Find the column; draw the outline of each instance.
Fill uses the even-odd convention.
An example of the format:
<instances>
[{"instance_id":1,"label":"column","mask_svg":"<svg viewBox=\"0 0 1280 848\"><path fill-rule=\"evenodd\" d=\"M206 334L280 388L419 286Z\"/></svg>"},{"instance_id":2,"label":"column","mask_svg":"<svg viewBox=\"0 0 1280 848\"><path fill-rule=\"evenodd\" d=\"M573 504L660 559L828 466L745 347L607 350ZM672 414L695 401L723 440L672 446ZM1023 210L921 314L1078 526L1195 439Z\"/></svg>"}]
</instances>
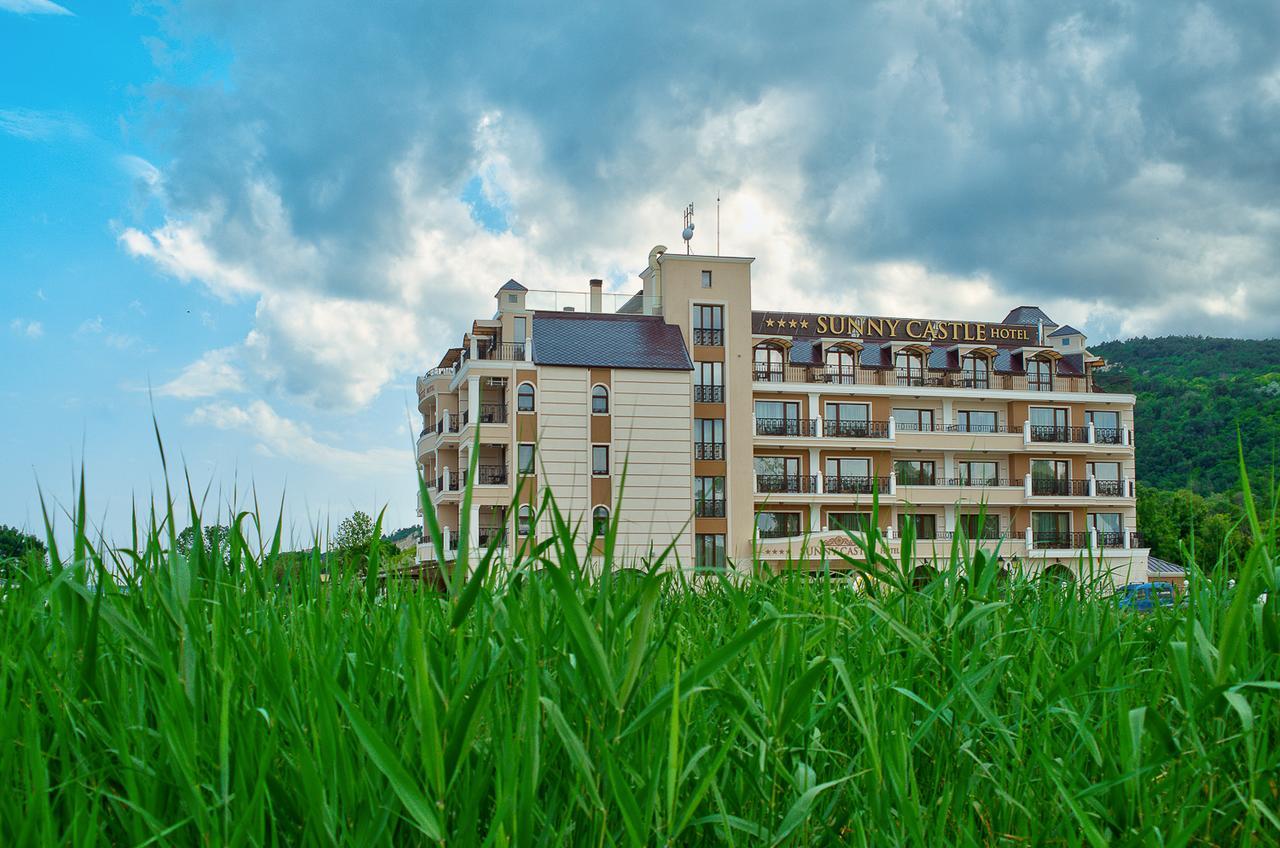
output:
<instances>
[{"instance_id":1,"label":"column","mask_svg":"<svg viewBox=\"0 0 1280 848\"><path fill-rule=\"evenodd\" d=\"M1091 498L1096 497L1097 493L1096 486L1096 478L1091 473L1088 478L1088 496ZM1090 426L1090 432L1092 436L1092 423Z\"/></svg>"},{"instance_id":2,"label":"column","mask_svg":"<svg viewBox=\"0 0 1280 848\"><path fill-rule=\"evenodd\" d=\"M1030 472L1024 475L1024 496L1028 497L1032 497L1032 478Z\"/></svg>"},{"instance_id":3,"label":"column","mask_svg":"<svg viewBox=\"0 0 1280 848\"><path fill-rule=\"evenodd\" d=\"M1087 443L1091 445L1095 443L1096 432L1094 422L1089 421L1087 425Z\"/></svg>"},{"instance_id":4,"label":"column","mask_svg":"<svg viewBox=\"0 0 1280 848\"><path fill-rule=\"evenodd\" d=\"M479 426L480 384L480 377L476 375L468 377L468 400L467 404L468 420L474 425Z\"/></svg>"},{"instance_id":5,"label":"column","mask_svg":"<svg viewBox=\"0 0 1280 848\"><path fill-rule=\"evenodd\" d=\"M889 441L895 440L896 436L896 430L894 418L890 415L887 421L887 432Z\"/></svg>"},{"instance_id":6,"label":"column","mask_svg":"<svg viewBox=\"0 0 1280 848\"><path fill-rule=\"evenodd\" d=\"M1023 433L1024 445L1031 445L1031 425L1028 417L1028 419L1024 421L1023 428Z\"/></svg>"}]
</instances>

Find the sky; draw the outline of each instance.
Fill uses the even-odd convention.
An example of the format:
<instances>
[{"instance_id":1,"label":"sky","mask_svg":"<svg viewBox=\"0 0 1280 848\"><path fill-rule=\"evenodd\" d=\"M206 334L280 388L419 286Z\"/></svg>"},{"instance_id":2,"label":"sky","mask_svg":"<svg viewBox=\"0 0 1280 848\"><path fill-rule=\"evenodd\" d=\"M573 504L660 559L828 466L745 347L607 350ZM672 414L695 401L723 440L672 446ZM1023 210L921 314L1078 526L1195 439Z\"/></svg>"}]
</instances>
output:
<instances>
[{"instance_id":1,"label":"sky","mask_svg":"<svg viewBox=\"0 0 1280 848\"><path fill-rule=\"evenodd\" d=\"M40 491L56 517L83 462L93 521L112 539L126 534L132 506L164 495L158 428L175 492L190 482L210 513L254 498L271 521L282 503L287 536L302 541L356 509L385 512L388 528L416 522L413 440L420 426L413 385L511 277L534 289L584 289L591 276L630 292L653 244L678 245L683 206L695 203L695 251L714 252L716 197L721 198L721 252L752 257L755 306L996 321L1013 305L1036 304L1097 340L1177 333L1263 338L1280 332L1280 4L1268 2L1000 2L772 3L518 4L445 2L0 0L0 524L41 527Z\"/></svg>"}]
</instances>

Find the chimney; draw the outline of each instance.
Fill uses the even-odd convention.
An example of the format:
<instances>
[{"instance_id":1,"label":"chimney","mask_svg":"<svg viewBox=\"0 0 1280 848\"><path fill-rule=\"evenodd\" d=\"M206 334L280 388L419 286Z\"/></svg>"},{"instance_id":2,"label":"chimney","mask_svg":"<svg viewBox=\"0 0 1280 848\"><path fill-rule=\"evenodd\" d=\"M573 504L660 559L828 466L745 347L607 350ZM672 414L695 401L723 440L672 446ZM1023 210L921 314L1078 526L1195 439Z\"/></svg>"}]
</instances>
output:
<instances>
[{"instance_id":1,"label":"chimney","mask_svg":"<svg viewBox=\"0 0 1280 848\"><path fill-rule=\"evenodd\" d=\"M589 311L593 313L598 313L602 312L602 291L603 281L600 279L590 279L590 292Z\"/></svg>"}]
</instances>

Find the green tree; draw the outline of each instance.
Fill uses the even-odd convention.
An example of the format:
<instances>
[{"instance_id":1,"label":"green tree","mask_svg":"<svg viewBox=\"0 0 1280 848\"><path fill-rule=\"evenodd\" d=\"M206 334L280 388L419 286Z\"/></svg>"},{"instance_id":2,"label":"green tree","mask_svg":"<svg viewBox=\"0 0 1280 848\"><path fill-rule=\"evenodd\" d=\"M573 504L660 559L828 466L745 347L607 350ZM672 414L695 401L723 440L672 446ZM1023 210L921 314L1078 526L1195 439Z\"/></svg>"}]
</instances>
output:
<instances>
[{"instance_id":1,"label":"green tree","mask_svg":"<svg viewBox=\"0 0 1280 848\"><path fill-rule=\"evenodd\" d=\"M204 548L207 553L213 549L215 545L219 547L219 552L224 563L229 560L230 552L229 542L230 538L230 531L228 526L222 525L211 525L203 527L203 534ZM178 536L176 542L176 549L182 556L188 556L195 546L195 530L193 526L188 526Z\"/></svg>"},{"instance_id":2,"label":"green tree","mask_svg":"<svg viewBox=\"0 0 1280 848\"><path fill-rule=\"evenodd\" d=\"M0 525L0 579L7 580L16 575L21 560L30 556L43 560L46 550L44 543L36 536L6 525Z\"/></svg>"},{"instance_id":3,"label":"green tree","mask_svg":"<svg viewBox=\"0 0 1280 848\"><path fill-rule=\"evenodd\" d=\"M357 568L363 567L367 559L370 544L374 536L374 522L368 514L357 509L351 516L342 520L330 542L330 558L336 567Z\"/></svg>"}]
</instances>

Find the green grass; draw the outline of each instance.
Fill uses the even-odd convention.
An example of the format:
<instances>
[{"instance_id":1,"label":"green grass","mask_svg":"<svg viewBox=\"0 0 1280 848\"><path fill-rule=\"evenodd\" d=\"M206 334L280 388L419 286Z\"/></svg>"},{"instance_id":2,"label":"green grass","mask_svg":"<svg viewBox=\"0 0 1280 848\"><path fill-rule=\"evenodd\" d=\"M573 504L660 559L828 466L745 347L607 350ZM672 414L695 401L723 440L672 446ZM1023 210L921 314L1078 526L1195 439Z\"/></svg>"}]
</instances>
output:
<instances>
[{"instance_id":1,"label":"green grass","mask_svg":"<svg viewBox=\"0 0 1280 848\"><path fill-rule=\"evenodd\" d=\"M0 845L387 844L586 845L933 845L1276 844L1280 826L1280 607L1275 539L1260 536L1244 560L1193 565L1187 605L1144 615L1126 613L1082 588L996 577L990 559L954 553L950 570L921 590L913 588L904 566L874 550L859 564L879 577L863 595L838 580L699 577L692 587L660 557L649 573L581 574L568 525L523 550L513 569L495 569L492 550L438 594L406 582L378 582L378 550L367 573L322 581L318 552L280 580L280 528L261 528L254 512L235 514L228 550L174 553L175 511L198 521L193 497L138 517L131 547L111 550L89 538L81 483L61 549L50 531L51 566L4 588L0 627ZM107 567L129 574L123 589L103 577Z\"/></svg>"}]
</instances>

